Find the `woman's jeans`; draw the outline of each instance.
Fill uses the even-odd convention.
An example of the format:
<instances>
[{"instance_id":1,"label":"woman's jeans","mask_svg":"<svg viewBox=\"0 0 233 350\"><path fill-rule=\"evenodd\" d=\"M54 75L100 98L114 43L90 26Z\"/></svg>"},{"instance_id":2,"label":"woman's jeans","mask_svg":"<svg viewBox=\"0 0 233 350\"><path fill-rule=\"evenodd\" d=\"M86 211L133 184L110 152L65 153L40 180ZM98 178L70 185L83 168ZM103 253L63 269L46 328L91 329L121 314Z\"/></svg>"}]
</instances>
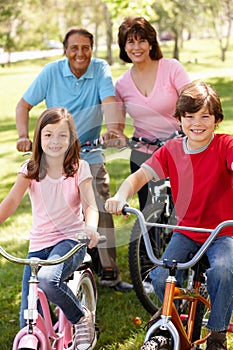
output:
<instances>
[{"instance_id":1,"label":"woman's jeans","mask_svg":"<svg viewBox=\"0 0 233 350\"><path fill-rule=\"evenodd\" d=\"M60 307L69 321L73 324L77 323L80 318L84 315L79 301L64 281L73 273L82 262L85 256L86 248L83 247L75 253L70 259L61 264L50 266L44 266L40 268L38 274L39 288L43 290L49 301ZM71 240L64 240L52 247L46 248L39 251L29 253L27 258L36 257L46 260L59 258L64 255L74 247L78 242ZM23 310L27 308L27 299L29 287L28 282L30 278L31 270L29 265L25 265L22 286L22 295L20 317L20 328L22 328L26 325L26 321L23 316Z\"/></svg>"},{"instance_id":2,"label":"woman's jeans","mask_svg":"<svg viewBox=\"0 0 233 350\"><path fill-rule=\"evenodd\" d=\"M227 329L231 318L233 307L233 237L227 236L220 236L211 245L206 252L210 266L206 271L207 281L207 287L210 298L212 310L208 322L207 327L211 330L222 331ZM171 260L176 260L179 262L185 262L190 260L190 253L194 252L201 246L181 233L175 232L172 236L171 240L162 257ZM149 273L155 292L162 301L165 287L165 282L170 270L161 267L157 267ZM184 281L185 274L185 270L178 270L176 276L178 286L182 286Z\"/></svg>"}]
</instances>

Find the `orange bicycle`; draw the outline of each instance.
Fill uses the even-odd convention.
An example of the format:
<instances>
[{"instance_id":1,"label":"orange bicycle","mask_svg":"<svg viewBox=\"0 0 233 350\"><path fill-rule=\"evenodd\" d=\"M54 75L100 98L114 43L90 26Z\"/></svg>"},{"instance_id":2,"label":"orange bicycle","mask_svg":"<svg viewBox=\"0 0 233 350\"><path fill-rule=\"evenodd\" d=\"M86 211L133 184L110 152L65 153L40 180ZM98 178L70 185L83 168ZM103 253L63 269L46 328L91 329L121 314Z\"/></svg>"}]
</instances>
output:
<instances>
[{"instance_id":1,"label":"orange bicycle","mask_svg":"<svg viewBox=\"0 0 233 350\"><path fill-rule=\"evenodd\" d=\"M200 345L205 343L208 336L208 331L203 329L207 323L208 317L211 307L206 286L205 269L207 269L205 252L222 229L229 226L233 226L233 220L224 221L217 226L214 230L208 229L196 228L195 231L211 233L206 241L188 262L184 263L180 263L176 261L160 260L155 256L148 233L148 227L152 226L159 227L167 227L171 229L178 228L178 226L146 222L142 212L136 209L125 206L123 210L123 214L131 213L136 215L140 225L146 248L149 257L154 266L159 266L169 269L169 276L166 281L164 299L161 310L157 313L149 323L144 342L140 350L192 350L201 349ZM183 270L185 269L192 269L192 274L190 274L186 288L178 288L175 275L177 270ZM190 227L179 226L180 229L187 230L194 229ZM228 331L233 333L233 324L231 321ZM176 308L176 303L179 303L179 309Z\"/></svg>"}]
</instances>

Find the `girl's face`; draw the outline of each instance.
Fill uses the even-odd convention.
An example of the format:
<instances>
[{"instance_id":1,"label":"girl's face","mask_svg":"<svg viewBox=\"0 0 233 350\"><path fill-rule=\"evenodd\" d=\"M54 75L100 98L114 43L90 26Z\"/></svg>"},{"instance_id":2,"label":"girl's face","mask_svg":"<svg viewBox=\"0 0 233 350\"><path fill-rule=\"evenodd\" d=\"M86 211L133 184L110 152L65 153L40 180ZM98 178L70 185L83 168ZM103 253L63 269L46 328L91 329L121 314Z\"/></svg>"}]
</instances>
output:
<instances>
[{"instance_id":1,"label":"girl's face","mask_svg":"<svg viewBox=\"0 0 233 350\"><path fill-rule=\"evenodd\" d=\"M218 123L215 122L215 116L210 114L208 110L204 105L198 112L194 113L185 113L185 117L181 117L181 121L182 129L188 138L188 149L192 150L196 150L208 144L211 138L215 128Z\"/></svg>"},{"instance_id":2,"label":"girl's face","mask_svg":"<svg viewBox=\"0 0 233 350\"><path fill-rule=\"evenodd\" d=\"M133 63L141 63L148 59L152 59L150 57L150 52L151 48L152 48L147 39L143 39L139 37L135 38L134 36L129 36L126 42L125 49L129 58L131 59Z\"/></svg>"},{"instance_id":3,"label":"girl's face","mask_svg":"<svg viewBox=\"0 0 233 350\"><path fill-rule=\"evenodd\" d=\"M69 127L67 121L63 120L60 121L54 124L47 124L41 131L41 145L44 153L48 156L55 157L64 156L64 155L68 148L70 143L70 134Z\"/></svg>"}]
</instances>

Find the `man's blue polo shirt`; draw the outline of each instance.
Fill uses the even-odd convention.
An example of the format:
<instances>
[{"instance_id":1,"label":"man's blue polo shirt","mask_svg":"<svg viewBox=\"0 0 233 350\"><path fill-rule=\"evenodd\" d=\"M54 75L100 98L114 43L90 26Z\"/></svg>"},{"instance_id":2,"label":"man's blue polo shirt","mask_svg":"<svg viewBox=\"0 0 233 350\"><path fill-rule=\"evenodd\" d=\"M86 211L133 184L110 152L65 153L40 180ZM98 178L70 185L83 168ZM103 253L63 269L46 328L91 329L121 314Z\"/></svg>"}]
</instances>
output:
<instances>
[{"instance_id":1,"label":"man's blue polo shirt","mask_svg":"<svg viewBox=\"0 0 233 350\"><path fill-rule=\"evenodd\" d=\"M92 58L86 73L78 79L71 71L69 65L69 60L67 58L46 64L42 70L29 87L24 94L23 97L30 105L35 106L44 100L46 104L47 108L56 107L66 107L72 115L74 119L76 130L81 144L87 141L91 141L99 137L103 120L103 116L101 108L101 101L110 96L115 96L115 93L109 65L103 59ZM85 159L91 164L101 163L105 160L99 151L91 153L85 153Z\"/></svg>"}]
</instances>

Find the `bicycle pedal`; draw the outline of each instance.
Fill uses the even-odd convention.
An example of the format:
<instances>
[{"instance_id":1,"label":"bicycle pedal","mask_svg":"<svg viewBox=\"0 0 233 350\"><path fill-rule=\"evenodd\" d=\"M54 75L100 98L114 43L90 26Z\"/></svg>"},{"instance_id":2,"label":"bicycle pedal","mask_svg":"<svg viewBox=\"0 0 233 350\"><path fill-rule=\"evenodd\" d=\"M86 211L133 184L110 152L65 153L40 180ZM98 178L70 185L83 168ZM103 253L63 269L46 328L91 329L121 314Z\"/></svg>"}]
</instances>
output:
<instances>
[{"instance_id":1,"label":"bicycle pedal","mask_svg":"<svg viewBox=\"0 0 233 350\"><path fill-rule=\"evenodd\" d=\"M101 280L105 280L110 281L116 280L117 276L117 274L115 270L114 270L110 267L111 268L106 268L102 269L101 274Z\"/></svg>"}]
</instances>

